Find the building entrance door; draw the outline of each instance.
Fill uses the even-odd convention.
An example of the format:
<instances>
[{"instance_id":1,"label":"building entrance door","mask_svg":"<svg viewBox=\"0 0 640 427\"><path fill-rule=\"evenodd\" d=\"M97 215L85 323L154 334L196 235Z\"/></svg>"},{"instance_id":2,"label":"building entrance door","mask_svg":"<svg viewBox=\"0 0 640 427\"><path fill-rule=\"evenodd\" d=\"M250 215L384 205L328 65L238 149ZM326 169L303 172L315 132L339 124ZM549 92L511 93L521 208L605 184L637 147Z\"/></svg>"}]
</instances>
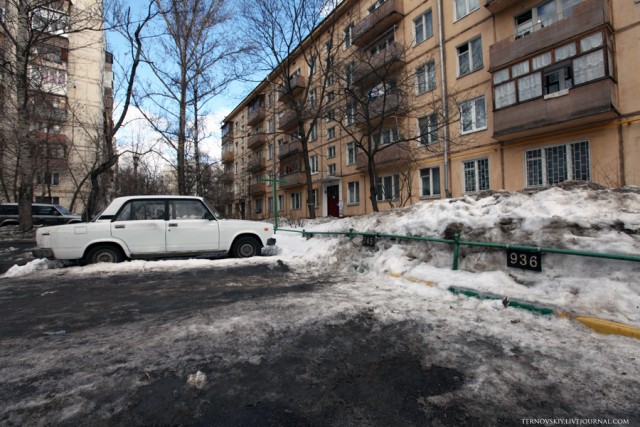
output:
<instances>
[{"instance_id":1,"label":"building entrance door","mask_svg":"<svg viewBox=\"0 0 640 427\"><path fill-rule=\"evenodd\" d=\"M328 216L339 217L339 186L337 185L327 186L327 212Z\"/></svg>"}]
</instances>

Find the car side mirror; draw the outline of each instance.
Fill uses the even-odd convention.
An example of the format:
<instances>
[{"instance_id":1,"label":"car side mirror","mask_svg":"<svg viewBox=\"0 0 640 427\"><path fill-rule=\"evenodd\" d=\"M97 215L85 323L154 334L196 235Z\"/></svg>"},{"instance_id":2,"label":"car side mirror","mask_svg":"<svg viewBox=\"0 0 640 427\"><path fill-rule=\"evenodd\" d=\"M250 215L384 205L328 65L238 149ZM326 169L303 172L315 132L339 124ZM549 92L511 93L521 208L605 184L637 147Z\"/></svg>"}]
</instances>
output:
<instances>
[{"instance_id":1,"label":"car side mirror","mask_svg":"<svg viewBox=\"0 0 640 427\"><path fill-rule=\"evenodd\" d=\"M206 219L210 221L214 220L215 219L213 214L209 212L207 212L206 214L205 212L204 219Z\"/></svg>"}]
</instances>

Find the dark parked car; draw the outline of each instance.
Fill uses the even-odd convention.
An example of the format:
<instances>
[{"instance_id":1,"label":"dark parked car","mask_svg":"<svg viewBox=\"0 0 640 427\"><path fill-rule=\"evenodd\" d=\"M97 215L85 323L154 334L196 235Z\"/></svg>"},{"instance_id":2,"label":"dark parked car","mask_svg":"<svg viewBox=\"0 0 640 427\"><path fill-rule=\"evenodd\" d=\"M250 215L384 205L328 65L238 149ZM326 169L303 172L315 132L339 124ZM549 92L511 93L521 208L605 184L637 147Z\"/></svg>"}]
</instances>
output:
<instances>
[{"instance_id":1,"label":"dark parked car","mask_svg":"<svg viewBox=\"0 0 640 427\"><path fill-rule=\"evenodd\" d=\"M62 206L58 205L34 203L32 206L32 220L34 225L41 225L45 226L52 225L57 225L81 222L81 215L72 213ZM19 224L18 207L18 203L4 203L0 205L0 226L11 225L15 225Z\"/></svg>"}]
</instances>

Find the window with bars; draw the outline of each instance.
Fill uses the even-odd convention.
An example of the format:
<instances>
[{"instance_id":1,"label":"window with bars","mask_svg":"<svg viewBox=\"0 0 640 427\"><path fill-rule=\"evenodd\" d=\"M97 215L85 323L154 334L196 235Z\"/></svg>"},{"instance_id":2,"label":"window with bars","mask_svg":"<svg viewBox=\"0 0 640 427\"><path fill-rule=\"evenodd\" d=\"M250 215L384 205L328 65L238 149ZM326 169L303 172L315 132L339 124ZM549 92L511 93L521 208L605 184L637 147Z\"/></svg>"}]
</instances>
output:
<instances>
[{"instance_id":1,"label":"window with bars","mask_svg":"<svg viewBox=\"0 0 640 427\"><path fill-rule=\"evenodd\" d=\"M488 159L484 158L465 162L463 162L463 167L464 189L465 193L471 193L490 189Z\"/></svg>"},{"instance_id":2,"label":"window with bars","mask_svg":"<svg viewBox=\"0 0 640 427\"><path fill-rule=\"evenodd\" d=\"M581 141L573 143L538 149L527 150L525 153L525 163L527 182L527 187L536 187L557 184L566 181L590 181L590 160L589 145L588 141Z\"/></svg>"}]
</instances>

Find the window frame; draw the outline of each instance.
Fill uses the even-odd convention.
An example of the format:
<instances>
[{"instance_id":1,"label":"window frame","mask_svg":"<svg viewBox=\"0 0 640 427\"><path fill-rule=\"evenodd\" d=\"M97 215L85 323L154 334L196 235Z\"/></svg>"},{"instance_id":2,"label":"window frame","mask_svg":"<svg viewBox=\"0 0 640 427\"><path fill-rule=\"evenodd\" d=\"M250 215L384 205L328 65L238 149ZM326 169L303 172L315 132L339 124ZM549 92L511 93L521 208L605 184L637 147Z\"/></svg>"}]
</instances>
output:
<instances>
[{"instance_id":1,"label":"window frame","mask_svg":"<svg viewBox=\"0 0 640 427\"><path fill-rule=\"evenodd\" d=\"M414 45L416 46L424 42L433 37L433 25L432 10L428 9L413 20L414 38ZM418 26L422 27L421 28L422 38L418 41Z\"/></svg>"},{"instance_id":2,"label":"window frame","mask_svg":"<svg viewBox=\"0 0 640 427\"><path fill-rule=\"evenodd\" d=\"M440 170L440 166L433 166L419 169L420 185L420 198L441 198L441 187ZM425 194L425 174L428 170L429 177L428 175L429 183L428 194ZM437 176L437 191L434 191L435 186L434 183L434 176Z\"/></svg>"},{"instance_id":3,"label":"window frame","mask_svg":"<svg viewBox=\"0 0 640 427\"><path fill-rule=\"evenodd\" d=\"M347 183L347 205L360 205L360 181L351 181Z\"/></svg>"},{"instance_id":4,"label":"window frame","mask_svg":"<svg viewBox=\"0 0 640 427\"><path fill-rule=\"evenodd\" d=\"M462 180L463 194L474 194L479 192L484 191L490 190L490 173L489 162L487 157L482 158L465 161L462 162ZM469 164L473 164L473 177L474 189L468 190L467 168L465 166ZM483 167L486 167L486 188L481 188L481 179L481 168L479 167L481 162Z\"/></svg>"},{"instance_id":5,"label":"window frame","mask_svg":"<svg viewBox=\"0 0 640 427\"><path fill-rule=\"evenodd\" d=\"M484 95L470 100L465 101L460 104L460 134L463 135L472 133L482 131L487 129L487 116L486 99ZM464 131L464 115L462 111L463 105L471 104L473 106L472 121L472 129ZM476 109L476 102L482 99L484 107L484 126L477 126L478 119Z\"/></svg>"},{"instance_id":6,"label":"window frame","mask_svg":"<svg viewBox=\"0 0 640 427\"><path fill-rule=\"evenodd\" d=\"M475 37L474 37L466 42L456 46L456 62L458 70L457 69L458 73L457 77L460 78L468 75L472 73L484 69L484 53L482 43L482 36L481 34ZM463 73L460 59L462 55L460 50L466 46L466 51L462 53L468 57L469 70ZM474 43L479 41L480 51L480 60L478 64L475 63L473 55Z\"/></svg>"},{"instance_id":7,"label":"window frame","mask_svg":"<svg viewBox=\"0 0 640 427\"><path fill-rule=\"evenodd\" d=\"M454 23L462 19L480 8L480 0L453 0L454 10ZM465 13L460 16L459 6L458 6L460 2L463 2L465 9ZM472 10L474 4L476 5Z\"/></svg>"}]
</instances>

